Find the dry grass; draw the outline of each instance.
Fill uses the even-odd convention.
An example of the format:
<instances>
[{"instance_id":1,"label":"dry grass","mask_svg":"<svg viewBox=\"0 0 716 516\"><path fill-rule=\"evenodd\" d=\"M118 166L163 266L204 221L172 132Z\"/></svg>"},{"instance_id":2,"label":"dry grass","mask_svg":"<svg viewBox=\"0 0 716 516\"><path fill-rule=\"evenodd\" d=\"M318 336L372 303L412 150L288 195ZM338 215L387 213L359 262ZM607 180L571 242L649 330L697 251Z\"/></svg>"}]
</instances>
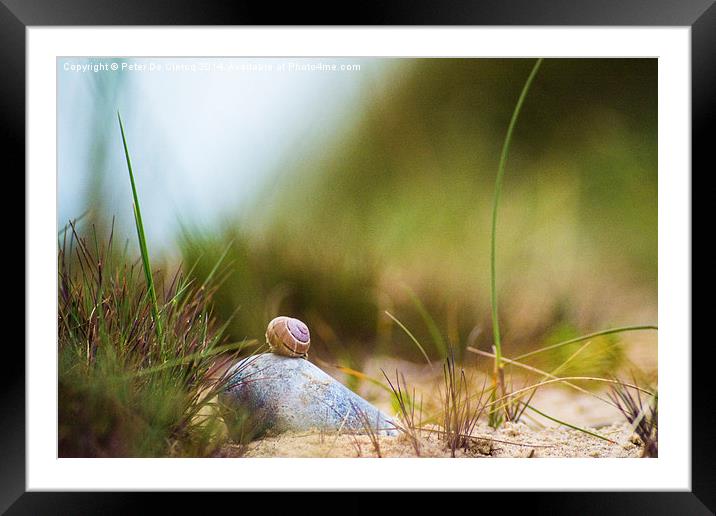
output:
<instances>
[{"instance_id":1,"label":"dry grass","mask_svg":"<svg viewBox=\"0 0 716 516\"><path fill-rule=\"evenodd\" d=\"M450 353L443 366L444 389L443 394L442 434L453 457L458 449L467 449L472 443L472 433L486 407L486 403L482 400L486 393L485 382L475 396L469 386L465 371L462 367L457 371L454 356Z\"/></svg>"},{"instance_id":2,"label":"dry grass","mask_svg":"<svg viewBox=\"0 0 716 516\"><path fill-rule=\"evenodd\" d=\"M407 385L404 377L396 371L394 384L384 371L383 374L391 389L399 410L398 415L401 421L396 423L397 428L404 434L411 444L417 457L421 455L420 450L422 419L422 402L416 408L415 399L415 389L412 390L412 395L410 396L406 393Z\"/></svg>"},{"instance_id":3,"label":"dry grass","mask_svg":"<svg viewBox=\"0 0 716 516\"><path fill-rule=\"evenodd\" d=\"M658 395L655 391L645 404L640 390L631 388L628 384L620 383L611 386L609 396L633 428L643 445L643 456L657 458L658 454Z\"/></svg>"},{"instance_id":4,"label":"dry grass","mask_svg":"<svg viewBox=\"0 0 716 516\"><path fill-rule=\"evenodd\" d=\"M210 446L220 421L197 416L228 380L225 375L213 376L209 373L219 362L232 360L239 346L223 346L222 330L211 317L210 302L215 287L210 284L198 286L187 282L179 269L158 292L158 309L155 318L140 264L115 251L112 233L103 246L94 231L88 238L80 236L73 224L62 236L58 257L59 448L59 456L138 456L203 455ZM162 325L164 331L156 332L157 323Z\"/></svg>"}]
</instances>

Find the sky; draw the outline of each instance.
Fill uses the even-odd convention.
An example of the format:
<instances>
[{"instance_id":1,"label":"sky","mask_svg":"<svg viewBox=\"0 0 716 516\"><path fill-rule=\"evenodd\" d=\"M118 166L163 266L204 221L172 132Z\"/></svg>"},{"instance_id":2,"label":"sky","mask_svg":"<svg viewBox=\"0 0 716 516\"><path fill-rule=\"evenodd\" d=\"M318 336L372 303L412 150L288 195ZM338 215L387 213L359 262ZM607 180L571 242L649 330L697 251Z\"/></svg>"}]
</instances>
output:
<instances>
[{"instance_id":1,"label":"sky","mask_svg":"<svg viewBox=\"0 0 716 516\"><path fill-rule=\"evenodd\" d=\"M58 229L88 209L88 195L93 191L101 193L99 207L105 217L117 216L119 227L132 230L131 193L116 113L122 113L149 243L162 249L174 242L180 222L208 227L230 217L239 216L256 194L276 179L293 160L306 159L327 146L360 117L361 107L388 81L399 80L399 70L394 61L354 58L299 59L207 58L66 58L58 60L58 178Z\"/></svg>"}]
</instances>

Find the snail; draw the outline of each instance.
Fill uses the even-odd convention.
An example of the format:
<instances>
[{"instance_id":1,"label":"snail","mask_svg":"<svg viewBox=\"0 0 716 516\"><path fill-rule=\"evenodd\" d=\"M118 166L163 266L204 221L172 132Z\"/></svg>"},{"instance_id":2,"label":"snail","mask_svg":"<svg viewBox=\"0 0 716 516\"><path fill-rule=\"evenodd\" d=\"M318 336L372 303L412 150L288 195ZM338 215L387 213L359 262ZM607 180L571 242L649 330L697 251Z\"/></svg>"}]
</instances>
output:
<instances>
[{"instance_id":1,"label":"snail","mask_svg":"<svg viewBox=\"0 0 716 516\"><path fill-rule=\"evenodd\" d=\"M310 346L310 335L307 325L298 319L282 316L275 318L269 322L266 333L266 340L269 347L270 351L276 354L291 357L297 357L306 358L308 350Z\"/></svg>"}]
</instances>

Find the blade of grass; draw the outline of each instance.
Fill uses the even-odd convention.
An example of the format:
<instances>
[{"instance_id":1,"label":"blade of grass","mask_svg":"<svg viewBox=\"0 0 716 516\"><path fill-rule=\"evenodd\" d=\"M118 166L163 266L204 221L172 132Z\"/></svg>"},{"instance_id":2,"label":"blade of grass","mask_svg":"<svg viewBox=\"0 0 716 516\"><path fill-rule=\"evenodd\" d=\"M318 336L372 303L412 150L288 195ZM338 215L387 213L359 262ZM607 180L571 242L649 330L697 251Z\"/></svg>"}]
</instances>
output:
<instances>
[{"instance_id":1,"label":"blade of grass","mask_svg":"<svg viewBox=\"0 0 716 516\"><path fill-rule=\"evenodd\" d=\"M550 345L531 352L526 353L513 358L513 360L520 360L543 352L574 343L581 342L595 337L618 333L631 331L650 330L658 330L658 327L654 325L641 325L639 326L631 326L615 328L601 331L578 337Z\"/></svg>"},{"instance_id":2,"label":"blade of grass","mask_svg":"<svg viewBox=\"0 0 716 516\"><path fill-rule=\"evenodd\" d=\"M495 367L497 371L502 367L501 360L502 352L497 303L496 276L496 238L497 216L499 202L507 159L514 129L523 104L534 78L543 60L541 57L535 63L532 70L525 83L515 108L507 130L501 153L495 184L495 188L492 211L491 248L491 297L493 332L496 359L495 360Z\"/></svg>"},{"instance_id":3,"label":"blade of grass","mask_svg":"<svg viewBox=\"0 0 716 516\"><path fill-rule=\"evenodd\" d=\"M429 358L423 347L412 333L395 317L386 310L385 313L387 315L407 334L419 349L423 355L427 362L430 367L432 367L432 363Z\"/></svg>"},{"instance_id":4,"label":"blade of grass","mask_svg":"<svg viewBox=\"0 0 716 516\"><path fill-rule=\"evenodd\" d=\"M610 379L596 377L578 376L574 376L572 377L560 377L543 381L517 390L509 394L488 402L486 406L491 406L509 399L523 393L528 392L544 385L547 385L555 383L564 383L572 381L593 381L616 385L626 386L642 392L649 395L653 395L653 393L636 385ZM499 409L504 408L504 405L497 408Z\"/></svg>"},{"instance_id":5,"label":"blade of grass","mask_svg":"<svg viewBox=\"0 0 716 516\"><path fill-rule=\"evenodd\" d=\"M202 283L201 288L205 288L212 280L214 276L225 259L231 248L234 242L232 238L226 246L219 258L214 265L212 269L206 277Z\"/></svg>"},{"instance_id":6,"label":"blade of grass","mask_svg":"<svg viewBox=\"0 0 716 516\"><path fill-rule=\"evenodd\" d=\"M525 369L534 373L542 375L546 378L555 379L560 379L559 377L542 370L516 361L503 356L503 361L508 364ZM564 384L582 393L596 398L616 408L616 406L613 402L575 384L565 381ZM468 346L467 351L494 359L494 354L487 352Z\"/></svg>"},{"instance_id":7,"label":"blade of grass","mask_svg":"<svg viewBox=\"0 0 716 516\"><path fill-rule=\"evenodd\" d=\"M591 340L585 342L582 346L571 355L561 364L551 371L543 376L541 380L543 380L549 377L556 377L555 375L560 371L564 369L574 358L581 354L583 350L587 348L592 342ZM537 388L531 392L527 401L523 405L522 409L518 412L517 417L517 421L519 418L524 412L533 398L537 391Z\"/></svg>"},{"instance_id":8,"label":"blade of grass","mask_svg":"<svg viewBox=\"0 0 716 516\"><path fill-rule=\"evenodd\" d=\"M151 300L152 315L155 326L157 338L160 344L160 348L163 348L163 336L162 325L159 316L159 311L157 299L146 240L139 201L129 152L122 120L119 110L117 115L120 128L133 196L133 207L138 239L148 290Z\"/></svg>"},{"instance_id":9,"label":"blade of grass","mask_svg":"<svg viewBox=\"0 0 716 516\"><path fill-rule=\"evenodd\" d=\"M76 225L89 214L91 210L87 208L84 212L74 219L72 219L72 224ZM64 225L62 229L58 231L58 237L62 237L66 234L68 229L70 228L70 224L69 223Z\"/></svg>"},{"instance_id":10,"label":"blade of grass","mask_svg":"<svg viewBox=\"0 0 716 516\"><path fill-rule=\"evenodd\" d=\"M551 371L550 372L551 376L556 376L560 372L580 354L581 354L583 350L587 348L592 342L591 340L588 340L573 353L563 362Z\"/></svg>"},{"instance_id":11,"label":"blade of grass","mask_svg":"<svg viewBox=\"0 0 716 516\"><path fill-rule=\"evenodd\" d=\"M577 426L563 421L548 415L540 411L534 407L526 404L527 408L528 408L543 417L559 424L573 429L587 434L600 439L604 440L613 444L617 444L616 442L608 438L598 434Z\"/></svg>"},{"instance_id":12,"label":"blade of grass","mask_svg":"<svg viewBox=\"0 0 716 516\"><path fill-rule=\"evenodd\" d=\"M182 365L194 361L198 358L202 358L209 357L231 351L242 350L243 348L251 345L256 342L255 338L250 340L243 341L220 346L216 346L212 348L191 354L189 354L177 359L167 361L157 366L140 370L142 371L133 372L130 376L134 376L139 377L158 372L178 365Z\"/></svg>"},{"instance_id":13,"label":"blade of grass","mask_svg":"<svg viewBox=\"0 0 716 516\"><path fill-rule=\"evenodd\" d=\"M419 298L411 288L404 284L403 288L405 289L429 330L435 345L443 359L447 356L447 348L443 338L437 325Z\"/></svg>"},{"instance_id":14,"label":"blade of grass","mask_svg":"<svg viewBox=\"0 0 716 516\"><path fill-rule=\"evenodd\" d=\"M392 393L391 389L385 385L379 380L360 371L344 366L338 365L334 365L335 368L348 375L359 379L368 381L383 389L388 393Z\"/></svg>"}]
</instances>

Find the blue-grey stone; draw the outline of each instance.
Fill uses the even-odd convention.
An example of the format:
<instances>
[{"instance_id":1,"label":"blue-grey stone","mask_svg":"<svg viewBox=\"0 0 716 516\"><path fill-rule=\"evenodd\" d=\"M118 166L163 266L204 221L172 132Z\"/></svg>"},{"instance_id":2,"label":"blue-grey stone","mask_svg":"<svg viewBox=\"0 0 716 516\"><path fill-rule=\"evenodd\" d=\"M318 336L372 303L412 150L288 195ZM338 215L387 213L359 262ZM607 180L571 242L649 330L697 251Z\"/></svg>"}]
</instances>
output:
<instances>
[{"instance_id":1,"label":"blue-grey stone","mask_svg":"<svg viewBox=\"0 0 716 516\"><path fill-rule=\"evenodd\" d=\"M246 358L232 367L227 388L218 398L224 409L234 413L238 417L225 417L230 434L235 435L241 423L250 420L253 432L260 434L265 432L278 433L289 431L324 430L363 433L368 426L381 435L397 435L398 431L391 419L367 401L350 390L309 361L301 358L294 358L265 353Z\"/></svg>"}]
</instances>

